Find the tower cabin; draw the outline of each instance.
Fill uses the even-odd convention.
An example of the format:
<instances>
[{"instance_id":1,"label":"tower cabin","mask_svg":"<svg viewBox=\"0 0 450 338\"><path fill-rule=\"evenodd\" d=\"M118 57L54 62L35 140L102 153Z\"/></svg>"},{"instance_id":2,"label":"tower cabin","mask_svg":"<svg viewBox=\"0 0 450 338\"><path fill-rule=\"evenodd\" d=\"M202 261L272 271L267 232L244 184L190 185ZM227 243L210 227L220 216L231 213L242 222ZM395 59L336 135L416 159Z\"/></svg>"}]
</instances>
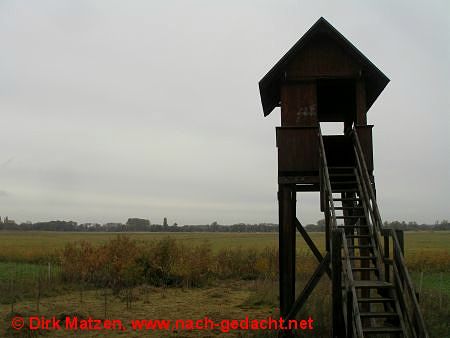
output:
<instances>
[{"instance_id":1,"label":"tower cabin","mask_svg":"<svg viewBox=\"0 0 450 338\"><path fill-rule=\"evenodd\" d=\"M390 80L367 58L328 22L324 18L320 18L259 82L260 92L264 115L268 115L277 107L281 107L281 127L277 127L277 135L279 183L299 183L298 191L318 191L319 154L317 133L321 122L342 122L342 135L323 136L323 140L329 166L353 166L355 160L352 145L348 134L353 127L357 130L363 150L369 173L373 174L372 137L372 125L367 125L367 112Z\"/></svg>"}]
</instances>

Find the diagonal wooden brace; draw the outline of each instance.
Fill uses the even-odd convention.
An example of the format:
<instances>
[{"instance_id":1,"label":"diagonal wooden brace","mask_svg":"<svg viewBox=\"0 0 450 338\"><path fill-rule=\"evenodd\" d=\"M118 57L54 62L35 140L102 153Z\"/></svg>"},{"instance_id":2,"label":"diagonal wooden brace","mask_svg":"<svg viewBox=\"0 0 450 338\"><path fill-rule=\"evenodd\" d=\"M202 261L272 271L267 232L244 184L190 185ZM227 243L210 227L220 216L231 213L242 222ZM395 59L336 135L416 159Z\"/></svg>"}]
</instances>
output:
<instances>
[{"instance_id":1,"label":"diagonal wooden brace","mask_svg":"<svg viewBox=\"0 0 450 338\"><path fill-rule=\"evenodd\" d=\"M317 259L319 263L322 263L324 259L322 255L306 231L297 218L296 219L295 221L296 227L311 250ZM331 280L331 271L329 265L327 264L325 268L325 271Z\"/></svg>"},{"instance_id":2,"label":"diagonal wooden brace","mask_svg":"<svg viewBox=\"0 0 450 338\"><path fill-rule=\"evenodd\" d=\"M294 303L285 320L293 319L297 314L302 307L306 302L311 293L314 289L323 274L329 266L330 260L330 255L331 254L327 253L318 266L311 277L303 290L297 299Z\"/></svg>"}]
</instances>

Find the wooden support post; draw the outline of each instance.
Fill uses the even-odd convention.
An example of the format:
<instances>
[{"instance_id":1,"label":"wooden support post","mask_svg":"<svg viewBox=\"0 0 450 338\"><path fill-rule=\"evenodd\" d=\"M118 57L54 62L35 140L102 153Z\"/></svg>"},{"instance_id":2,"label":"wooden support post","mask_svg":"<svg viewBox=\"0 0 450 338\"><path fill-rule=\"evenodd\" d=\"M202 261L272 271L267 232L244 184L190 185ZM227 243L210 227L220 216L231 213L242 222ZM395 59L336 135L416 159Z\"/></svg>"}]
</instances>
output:
<instances>
[{"instance_id":1,"label":"wooden support post","mask_svg":"<svg viewBox=\"0 0 450 338\"><path fill-rule=\"evenodd\" d=\"M401 253L404 258L404 234L403 230L395 230L395 231L398 241L400 248ZM400 274L400 278L402 285L403 289L405 286L405 282ZM394 260L398 262L399 262L399 259L395 257L394 256ZM395 256L395 251L394 254Z\"/></svg>"},{"instance_id":2,"label":"wooden support post","mask_svg":"<svg viewBox=\"0 0 450 338\"><path fill-rule=\"evenodd\" d=\"M383 233L382 233L384 240L384 254L383 252L384 258L384 271L385 275L384 277L386 282L390 282L391 277L390 276L391 265L390 262L390 240L391 230L389 229L383 229ZM389 291L387 290L379 290L380 295L384 297L388 297L389 295ZM385 311L385 312L389 312L392 306L386 303L384 304L383 304Z\"/></svg>"},{"instance_id":3,"label":"wooden support post","mask_svg":"<svg viewBox=\"0 0 450 338\"><path fill-rule=\"evenodd\" d=\"M390 256L390 242L389 238L390 234L390 231L386 229L386 230L383 231L384 243L384 257L385 265L384 263L385 269L385 281L388 282L390 281L390 265L388 262L388 260Z\"/></svg>"},{"instance_id":4,"label":"wooden support post","mask_svg":"<svg viewBox=\"0 0 450 338\"><path fill-rule=\"evenodd\" d=\"M404 257L404 231L402 230L395 230L399 243L402 254Z\"/></svg>"},{"instance_id":5,"label":"wooden support post","mask_svg":"<svg viewBox=\"0 0 450 338\"><path fill-rule=\"evenodd\" d=\"M279 201L279 279L280 301L280 311L282 317L286 317L294 304L295 298L295 267L296 245L296 228L295 224L296 216L296 193L294 185L284 185L280 184L278 197Z\"/></svg>"},{"instance_id":6,"label":"wooden support post","mask_svg":"<svg viewBox=\"0 0 450 338\"><path fill-rule=\"evenodd\" d=\"M329 252L330 252L330 225L331 221L329 205L327 202L325 205L325 243L326 251Z\"/></svg>"},{"instance_id":7,"label":"wooden support post","mask_svg":"<svg viewBox=\"0 0 450 338\"><path fill-rule=\"evenodd\" d=\"M364 82L362 78L361 78L356 81L356 124L359 125L367 125L367 121L366 112L367 112L365 83Z\"/></svg>"},{"instance_id":8,"label":"wooden support post","mask_svg":"<svg viewBox=\"0 0 450 338\"><path fill-rule=\"evenodd\" d=\"M362 271L360 274L361 280L371 280L371 271ZM366 312L371 312L371 303L361 303L361 311ZM361 245L366 247L371 244L370 238L360 238L358 242ZM371 251L367 248L362 248L359 250L359 254L366 257L371 256ZM365 227L367 228L362 228L358 229L358 234L367 236L370 235L369 227ZM368 260L360 260L360 268L369 268L372 263ZM370 298L370 289L361 289L361 297L366 298ZM368 225L366 217L360 218L360 225Z\"/></svg>"},{"instance_id":9,"label":"wooden support post","mask_svg":"<svg viewBox=\"0 0 450 338\"><path fill-rule=\"evenodd\" d=\"M353 306L353 294L351 290L348 290L346 295L347 299L346 303L347 315L347 328L346 337L348 338L352 338L353 336L353 323L354 319Z\"/></svg>"},{"instance_id":10,"label":"wooden support post","mask_svg":"<svg viewBox=\"0 0 450 338\"><path fill-rule=\"evenodd\" d=\"M341 254L342 242L342 229L332 230L331 237L332 245L331 243L332 279L332 305L333 327L332 326L333 334L333 338L344 338L346 337L343 317L342 280L342 258Z\"/></svg>"}]
</instances>

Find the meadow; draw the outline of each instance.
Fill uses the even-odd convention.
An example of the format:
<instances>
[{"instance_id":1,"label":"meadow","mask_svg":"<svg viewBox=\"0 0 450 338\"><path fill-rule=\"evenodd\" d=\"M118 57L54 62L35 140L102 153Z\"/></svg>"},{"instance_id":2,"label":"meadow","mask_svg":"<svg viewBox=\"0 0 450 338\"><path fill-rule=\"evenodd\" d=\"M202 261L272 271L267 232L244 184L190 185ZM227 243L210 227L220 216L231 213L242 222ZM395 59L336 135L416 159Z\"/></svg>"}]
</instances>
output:
<instances>
[{"instance_id":1,"label":"meadow","mask_svg":"<svg viewBox=\"0 0 450 338\"><path fill-rule=\"evenodd\" d=\"M101 233L29 231L25 232L11 231L1 231L0 236L0 261L10 261L35 262L53 256L55 252L64 248L67 243L83 240L95 245L104 243L116 237L118 233ZM223 249L240 247L244 248L259 249L278 246L278 233L154 233L144 232L142 233L124 233L132 239L143 242L159 240L169 237L185 244L198 245L206 241L210 242L213 251L218 251ZM405 255L421 253L450 253L450 231L422 231L418 232L405 232ZM324 233L310 232L310 236L320 250L324 250ZM308 250L300 235L297 235L297 247L299 251Z\"/></svg>"},{"instance_id":2,"label":"meadow","mask_svg":"<svg viewBox=\"0 0 450 338\"><path fill-rule=\"evenodd\" d=\"M277 233L131 233L121 236L116 233L16 232L0 232L0 315L6 321L3 327L7 328L11 312L27 316L38 313L46 316L73 313L100 318L121 318L125 320L150 316L173 318L201 317L206 314L216 318L241 318L248 314L258 317L277 314L278 298L277 276L276 272L278 237ZM421 304L425 318L434 336L450 336L450 232L405 232L405 257L417 290L420 291ZM327 336L329 332L330 308L329 298L330 286L328 279L324 277L301 315L305 316L313 314L318 320L313 336ZM298 290L304 285L317 264L302 238L297 236L297 272ZM161 332L132 333L114 332L107 336L161 336ZM324 233L309 233L314 242L323 252ZM66 332L46 332L47 336L71 336ZM188 332L182 336L198 336L198 332ZM3 336L16 333L0 329ZM233 336L246 337L247 333L238 332ZM213 336L223 336L221 332L215 331ZM93 333L84 335L88 337L98 336Z\"/></svg>"},{"instance_id":3,"label":"meadow","mask_svg":"<svg viewBox=\"0 0 450 338\"><path fill-rule=\"evenodd\" d=\"M62 250L70 243L83 241L96 246L103 245L117 237L118 233L96 233L29 231L31 232L1 231L0 236L0 280L10 277L14 274L24 278L34 276L40 270L45 270L47 262L59 262ZM417 232L405 232L405 257L414 280L426 288L441 289L450 296L450 231L419 231ZM139 243L144 247L158 241L169 238L183 245L195 247L206 242L214 254L224 250L254 250L258 251L268 248L278 248L278 233L151 233L145 232L143 233L126 233L128 238ZM297 250L300 255L298 265L301 270L306 270L301 261L303 257L311 258L311 253L299 234L297 240ZM324 251L324 233L312 232L310 236L320 250ZM308 266L315 262L309 259L304 263Z\"/></svg>"}]
</instances>

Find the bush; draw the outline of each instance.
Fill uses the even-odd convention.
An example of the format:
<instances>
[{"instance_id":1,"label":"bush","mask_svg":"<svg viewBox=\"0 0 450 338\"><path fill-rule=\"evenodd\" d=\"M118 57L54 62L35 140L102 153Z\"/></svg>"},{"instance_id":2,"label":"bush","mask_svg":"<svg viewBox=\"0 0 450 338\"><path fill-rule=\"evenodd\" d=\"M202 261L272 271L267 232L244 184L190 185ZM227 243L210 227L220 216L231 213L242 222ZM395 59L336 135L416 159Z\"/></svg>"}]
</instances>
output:
<instances>
[{"instance_id":1,"label":"bush","mask_svg":"<svg viewBox=\"0 0 450 338\"><path fill-rule=\"evenodd\" d=\"M206 242L196 246L186 246L169 237L149 243L138 242L120 234L114 239L102 245L95 247L88 243L83 241L67 244L61 254L63 276L66 281L82 283L90 283L96 286L109 287L116 291L135 286L144 282L156 286L175 286L200 287L215 279L240 279L253 280L258 278L272 280L277 278L278 252L275 248L269 248L259 251L252 249L225 249L213 254L210 243Z\"/></svg>"}]
</instances>

